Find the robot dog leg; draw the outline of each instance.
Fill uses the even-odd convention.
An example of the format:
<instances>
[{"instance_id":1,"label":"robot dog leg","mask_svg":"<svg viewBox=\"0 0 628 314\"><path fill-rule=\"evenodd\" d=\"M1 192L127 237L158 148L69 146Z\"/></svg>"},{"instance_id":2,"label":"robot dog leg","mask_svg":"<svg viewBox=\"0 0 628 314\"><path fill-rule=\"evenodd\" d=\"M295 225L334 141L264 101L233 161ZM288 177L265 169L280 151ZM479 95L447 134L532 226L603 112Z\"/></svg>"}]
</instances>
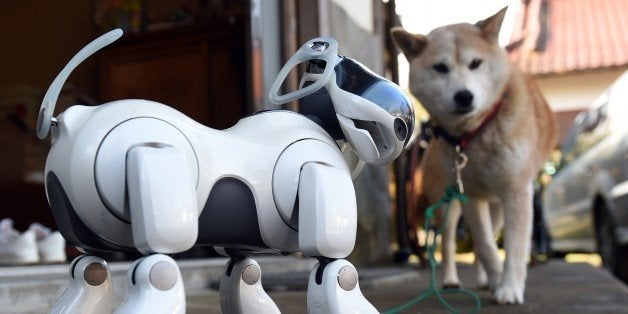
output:
<instances>
[{"instance_id":1,"label":"robot dog leg","mask_svg":"<svg viewBox=\"0 0 628 314\"><path fill-rule=\"evenodd\" d=\"M128 150L126 164L127 185L133 232L134 243L141 252L146 253L158 252L163 253L174 253L183 251L193 246L196 240L198 227L196 198L192 174L182 153L174 147L152 143L151 146L138 146ZM183 283L178 266L172 258L162 254L153 254L136 261L129 270L127 276L129 291L126 299L115 313L161 312L170 313L185 313L186 305Z\"/></svg>"},{"instance_id":2,"label":"robot dog leg","mask_svg":"<svg viewBox=\"0 0 628 314\"><path fill-rule=\"evenodd\" d=\"M357 212L354 188L349 174L346 169L340 169L327 163L317 162L309 162L302 166L298 183L299 211L299 248L304 254L318 258L320 262L314 266L310 273L307 295L308 313L375 313L379 312L366 300L359 287L357 270L349 262L343 259L353 250L357 226ZM232 257L224 271L220 287L222 311L230 313L279 313L278 308L263 289L260 281L261 273L259 266L253 259L241 257Z\"/></svg>"},{"instance_id":3,"label":"robot dog leg","mask_svg":"<svg viewBox=\"0 0 628 314\"><path fill-rule=\"evenodd\" d=\"M70 282L69 286L65 291L55 302L50 309L50 313L111 313L113 300L112 293L111 275L106 262L102 259L95 256L87 255L83 255L74 259L70 266Z\"/></svg>"},{"instance_id":4,"label":"robot dog leg","mask_svg":"<svg viewBox=\"0 0 628 314\"><path fill-rule=\"evenodd\" d=\"M119 314L134 313L185 313L186 309L186 304L185 295L182 277L178 267L173 259L163 254L154 254L149 256L142 258L133 263L127 273L128 293L126 298L123 302L117 309L115 313Z\"/></svg>"},{"instance_id":5,"label":"robot dog leg","mask_svg":"<svg viewBox=\"0 0 628 314\"><path fill-rule=\"evenodd\" d=\"M327 165L316 163L308 163L302 169L299 184L299 246L304 254L318 257L319 263L313 267L310 273L307 295L307 305L309 313L379 313L374 306L363 296L359 286L357 272L351 263L344 259L354 248L357 225L357 208L354 188L349 175L344 171Z\"/></svg>"},{"instance_id":6,"label":"robot dog leg","mask_svg":"<svg viewBox=\"0 0 628 314\"><path fill-rule=\"evenodd\" d=\"M278 308L271 298L267 295L262 286L261 281L261 270L259 264L254 260L250 258L238 258L232 257L226 266L221 279L220 286L220 292L221 308L223 313L280 313Z\"/></svg>"},{"instance_id":7,"label":"robot dog leg","mask_svg":"<svg viewBox=\"0 0 628 314\"><path fill-rule=\"evenodd\" d=\"M174 253L186 250L194 244L198 228L197 213L192 176L185 162L185 157L175 148L151 143L150 147L138 146L131 149L127 154L126 167L127 185L133 232L133 240L137 248L142 252L148 254L155 252ZM176 313L184 313L186 304L183 283L179 269L174 259L162 254L154 254L137 260L130 268L127 276L129 293L121 306L116 311L116 313L159 312ZM94 256L83 256L76 259L72 265L70 288L61 296L52 308L52 313L81 312L111 313L112 304L110 275L105 261ZM167 176L168 181L158 179Z\"/></svg>"},{"instance_id":8,"label":"robot dog leg","mask_svg":"<svg viewBox=\"0 0 628 314\"><path fill-rule=\"evenodd\" d=\"M320 262L311 270L308 284L307 301L308 313L379 313L374 306L363 296L358 283L358 274L355 268L351 263L344 259L339 259L330 261L320 258Z\"/></svg>"}]
</instances>

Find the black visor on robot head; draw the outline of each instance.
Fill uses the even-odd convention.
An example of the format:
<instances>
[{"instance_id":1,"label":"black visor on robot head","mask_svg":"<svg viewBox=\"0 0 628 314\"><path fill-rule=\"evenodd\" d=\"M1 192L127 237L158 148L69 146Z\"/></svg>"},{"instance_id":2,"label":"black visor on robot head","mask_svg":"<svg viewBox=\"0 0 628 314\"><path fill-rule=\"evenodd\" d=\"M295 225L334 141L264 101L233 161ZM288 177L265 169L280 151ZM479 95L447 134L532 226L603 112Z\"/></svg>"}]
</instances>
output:
<instances>
[{"instance_id":1,"label":"black visor on robot head","mask_svg":"<svg viewBox=\"0 0 628 314\"><path fill-rule=\"evenodd\" d=\"M397 85L377 75L361 64L345 56L342 61L335 66L336 78L336 83L341 89L364 98L370 101L388 112L391 116L395 117L395 131L397 138L407 144L413 131L414 125L414 109L411 101L405 92Z\"/></svg>"}]
</instances>

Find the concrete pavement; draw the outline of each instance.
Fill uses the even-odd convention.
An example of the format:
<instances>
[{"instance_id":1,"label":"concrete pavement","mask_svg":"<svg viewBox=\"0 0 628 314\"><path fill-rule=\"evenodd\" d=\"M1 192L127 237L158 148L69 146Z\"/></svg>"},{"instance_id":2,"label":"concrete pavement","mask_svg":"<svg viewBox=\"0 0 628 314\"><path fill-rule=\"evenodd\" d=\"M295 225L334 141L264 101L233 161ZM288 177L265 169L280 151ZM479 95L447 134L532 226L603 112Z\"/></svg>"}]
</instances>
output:
<instances>
[{"instance_id":1,"label":"concrete pavement","mask_svg":"<svg viewBox=\"0 0 628 314\"><path fill-rule=\"evenodd\" d=\"M482 303L480 313L628 313L628 288L606 271L584 263L570 264L556 260L530 268L524 305L499 306L493 303L489 291L471 290L477 293ZM374 278L360 283L363 292L376 308L382 312L396 307L416 297L428 287L429 281L427 270L418 270L408 267L394 267L402 271L393 275ZM283 313L306 313L306 300L305 291L271 291L269 293ZM211 293L188 298L188 313L218 313L220 309L218 296ZM446 309L432 296L402 313L447 313ZM474 307L474 301L467 296L448 294L445 299L462 313L470 313ZM460 269L461 280L471 287L474 283L471 265L461 264ZM360 269L360 275L368 271L368 269Z\"/></svg>"},{"instance_id":2,"label":"concrete pavement","mask_svg":"<svg viewBox=\"0 0 628 314\"><path fill-rule=\"evenodd\" d=\"M489 291L476 291L482 302L481 313L628 313L628 288L603 269L582 263L572 264L559 260L550 261L529 269L528 279L524 305L508 306L497 306L491 300ZM67 285L68 265L0 267L0 313L44 313ZM360 268L360 285L366 297L381 311L387 310L406 302L420 294L429 284L429 271L406 266ZM260 257L258 261L262 267L263 275L262 282L283 313L306 313L306 294L303 290L306 284L308 271L315 261L296 257ZM222 258L179 261L186 287L188 313L220 313L219 294L215 289L226 260ZM130 263L111 263L116 303L120 303L126 292L125 273ZM446 313L445 309L435 298L431 297L403 313ZM460 311L466 313L473 309L472 300L467 297L455 295L446 295L447 300ZM469 264L460 264L460 276L467 287L473 288L473 275Z\"/></svg>"}]
</instances>

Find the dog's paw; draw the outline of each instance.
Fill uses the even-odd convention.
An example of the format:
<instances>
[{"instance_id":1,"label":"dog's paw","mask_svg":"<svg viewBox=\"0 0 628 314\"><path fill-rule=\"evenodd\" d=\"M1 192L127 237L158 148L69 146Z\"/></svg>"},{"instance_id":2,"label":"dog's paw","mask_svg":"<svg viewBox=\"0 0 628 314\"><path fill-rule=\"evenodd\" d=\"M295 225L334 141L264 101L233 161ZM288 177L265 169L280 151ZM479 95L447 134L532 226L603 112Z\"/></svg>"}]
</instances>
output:
<instances>
[{"instance_id":1,"label":"dog's paw","mask_svg":"<svg viewBox=\"0 0 628 314\"><path fill-rule=\"evenodd\" d=\"M515 287L513 286L505 285L497 288L493 295L496 303L500 305L513 304L523 304L524 300L524 289Z\"/></svg>"},{"instance_id":2,"label":"dog's paw","mask_svg":"<svg viewBox=\"0 0 628 314\"><path fill-rule=\"evenodd\" d=\"M442 288L445 289L458 289L462 288L462 283L457 277L455 278L443 278L442 284Z\"/></svg>"},{"instance_id":3,"label":"dog's paw","mask_svg":"<svg viewBox=\"0 0 628 314\"><path fill-rule=\"evenodd\" d=\"M443 286L443 290L454 289L460 289L462 287L460 283L444 283Z\"/></svg>"}]
</instances>

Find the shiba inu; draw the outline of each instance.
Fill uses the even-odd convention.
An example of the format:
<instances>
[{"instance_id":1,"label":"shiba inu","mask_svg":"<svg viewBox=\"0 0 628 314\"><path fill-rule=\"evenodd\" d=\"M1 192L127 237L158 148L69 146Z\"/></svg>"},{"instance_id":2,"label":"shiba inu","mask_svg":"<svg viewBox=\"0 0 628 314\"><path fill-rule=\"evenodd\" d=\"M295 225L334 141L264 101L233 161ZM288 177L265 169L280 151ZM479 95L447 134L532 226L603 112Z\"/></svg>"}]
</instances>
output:
<instances>
[{"instance_id":1,"label":"shiba inu","mask_svg":"<svg viewBox=\"0 0 628 314\"><path fill-rule=\"evenodd\" d=\"M448 185L456 182L458 177L470 202L453 204L443 236L443 285L448 286L460 286L454 259L456 222L463 214L473 237L479 284L490 288L498 304L514 304L523 303L532 224L533 181L555 144L556 136L552 113L537 87L509 59L505 51L498 44L498 36L506 10L506 7L494 15L475 24L454 24L435 29L427 35L412 34L399 27L391 30L393 39L410 63L409 83L411 91L430 114L431 124L430 130L434 138L429 145L422 160L424 192L432 204L439 199ZM500 261L494 235L504 227L505 262Z\"/></svg>"}]
</instances>

